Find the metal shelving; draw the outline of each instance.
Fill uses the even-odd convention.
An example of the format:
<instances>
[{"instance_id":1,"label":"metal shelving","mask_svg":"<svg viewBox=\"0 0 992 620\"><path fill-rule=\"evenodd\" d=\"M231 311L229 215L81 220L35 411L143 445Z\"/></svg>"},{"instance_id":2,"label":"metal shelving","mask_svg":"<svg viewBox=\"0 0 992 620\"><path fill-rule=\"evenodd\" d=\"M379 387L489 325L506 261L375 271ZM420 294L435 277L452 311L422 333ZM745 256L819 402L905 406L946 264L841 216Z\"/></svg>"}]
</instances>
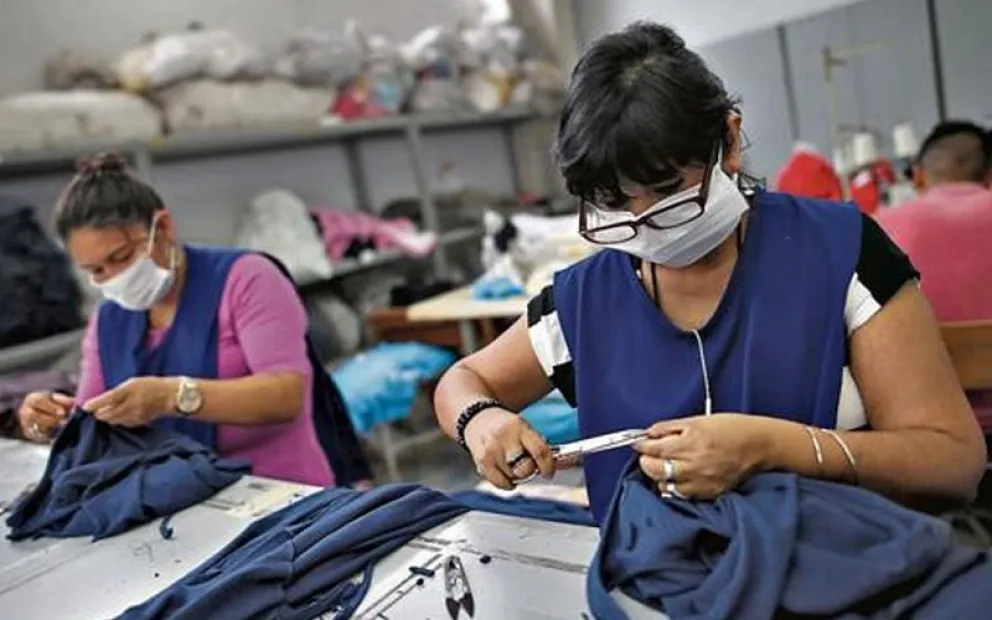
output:
<instances>
[{"instance_id":1,"label":"metal shelving","mask_svg":"<svg viewBox=\"0 0 992 620\"><path fill-rule=\"evenodd\" d=\"M502 129L516 194L521 190L512 143L512 132L515 125L541 117L533 108L517 106L490 113L454 112L415 114L342 122L319 121L277 126L196 132L181 132L143 142L94 142L38 151L0 151L0 177L34 175L63 169L82 156L102 151L116 151L129 156L142 177L153 181L155 163L336 143L343 145L359 209L371 210L366 175L358 153L357 142L366 137L389 135L404 136L410 158L410 162L421 206L422 219L427 229L441 233L428 172L425 167L422 135L426 133L475 128L496 127ZM433 255L435 272L442 277L448 272L446 245L458 242L457 237L446 242L442 239ZM395 257L376 261L374 265L352 266L352 270L364 270L399 259Z\"/></svg>"}]
</instances>

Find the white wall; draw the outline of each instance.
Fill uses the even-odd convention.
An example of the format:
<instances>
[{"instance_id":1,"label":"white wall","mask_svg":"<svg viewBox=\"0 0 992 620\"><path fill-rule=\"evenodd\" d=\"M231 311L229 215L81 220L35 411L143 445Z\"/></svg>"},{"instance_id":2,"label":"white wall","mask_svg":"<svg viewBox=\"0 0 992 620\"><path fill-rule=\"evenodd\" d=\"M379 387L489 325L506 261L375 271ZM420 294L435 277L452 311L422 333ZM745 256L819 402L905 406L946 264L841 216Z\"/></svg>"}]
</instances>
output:
<instances>
[{"instance_id":1,"label":"white wall","mask_svg":"<svg viewBox=\"0 0 992 620\"><path fill-rule=\"evenodd\" d=\"M577 23L581 40L587 43L598 36L621 28L633 21L644 19L667 23L677 29L690 46L707 45L856 2L864 0L576 0Z\"/></svg>"}]
</instances>

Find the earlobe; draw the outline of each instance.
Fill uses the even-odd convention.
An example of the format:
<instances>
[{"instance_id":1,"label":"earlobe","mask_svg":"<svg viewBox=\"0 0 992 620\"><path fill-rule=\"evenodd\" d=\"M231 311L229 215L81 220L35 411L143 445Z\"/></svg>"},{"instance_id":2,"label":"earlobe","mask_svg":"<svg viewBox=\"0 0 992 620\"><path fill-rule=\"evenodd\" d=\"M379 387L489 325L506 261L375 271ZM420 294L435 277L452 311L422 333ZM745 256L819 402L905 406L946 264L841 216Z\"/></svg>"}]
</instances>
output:
<instances>
[{"instance_id":1,"label":"earlobe","mask_svg":"<svg viewBox=\"0 0 992 620\"><path fill-rule=\"evenodd\" d=\"M743 161L741 151L741 137L742 115L736 109L729 112L727 118L728 134L728 144L724 147L723 167L724 171L731 175L740 173L743 169Z\"/></svg>"}]
</instances>

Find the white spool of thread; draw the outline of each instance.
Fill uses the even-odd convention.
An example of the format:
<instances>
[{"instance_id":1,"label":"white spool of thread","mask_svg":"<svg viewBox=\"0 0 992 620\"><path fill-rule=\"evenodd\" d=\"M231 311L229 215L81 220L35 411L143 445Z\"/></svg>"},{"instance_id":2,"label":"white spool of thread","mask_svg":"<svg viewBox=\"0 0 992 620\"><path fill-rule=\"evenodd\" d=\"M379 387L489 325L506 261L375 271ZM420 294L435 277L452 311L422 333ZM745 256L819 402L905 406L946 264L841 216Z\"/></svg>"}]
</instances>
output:
<instances>
[{"instance_id":1,"label":"white spool of thread","mask_svg":"<svg viewBox=\"0 0 992 620\"><path fill-rule=\"evenodd\" d=\"M863 166L876 162L879 157L875 137L871 132L859 132L854 134L852 139L853 163L857 168Z\"/></svg>"},{"instance_id":2,"label":"white spool of thread","mask_svg":"<svg viewBox=\"0 0 992 620\"><path fill-rule=\"evenodd\" d=\"M915 157L919 148L914 129L911 123L907 122L903 122L895 126L893 130L893 140L895 156L899 158L906 158Z\"/></svg>"}]
</instances>

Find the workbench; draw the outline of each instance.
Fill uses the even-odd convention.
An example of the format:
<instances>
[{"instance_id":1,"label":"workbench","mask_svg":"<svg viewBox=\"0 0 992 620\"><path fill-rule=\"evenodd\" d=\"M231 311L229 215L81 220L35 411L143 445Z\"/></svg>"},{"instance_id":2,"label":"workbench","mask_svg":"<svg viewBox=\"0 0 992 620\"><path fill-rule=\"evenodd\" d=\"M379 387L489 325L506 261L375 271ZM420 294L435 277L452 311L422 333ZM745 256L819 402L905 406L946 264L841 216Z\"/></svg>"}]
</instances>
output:
<instances>
[{"instance_id":1,"label":"workbench","mask_svg":"<svg viewBox=\"0 0 992 620\"><path fill-rule=\"evenodd\" d=\"M86 620L108 618L151 597L218 551L255 519L269 514L318 489L312 487L249 476L210 499L172 517L173 538L165 541L159 533L159 520L95 544L86 538L29 541L13 544L5 539L6 526L0 526L0 616L14 618L43 618L47 620ZM356 616L370 620L446 618L442 563L447 554L460 555L476 602L475 620L552 619L579 620L590 617L584 598L586 569L598 542L597 529L470 512L422 534L378 564L373 573L373 583ZM43 473L47 449L21 442L0 439L0 504L10 501ZM621 596L621 603L634 618L658 617L638 604ZM409 566L438 569L419 586ZM484 554L492 558L487 564L479 560Z\"/></svg>"},{"instance_id":2,"label":"workbench","mask_svg":"<svg viewBox=\"0 0 992 620\"><path fill-rule=\"evenodd\" d=\"M459 323L463 354L468 354L478 349L478 338L475 332L475 321L487 319L516 319L526 313L529 297L522 296L499 300L477 300L472 298L470 287L463 287L414 304L407 308L407 320L411 322L427 322L450 321Z\"/></svg>"}]
</instances>

